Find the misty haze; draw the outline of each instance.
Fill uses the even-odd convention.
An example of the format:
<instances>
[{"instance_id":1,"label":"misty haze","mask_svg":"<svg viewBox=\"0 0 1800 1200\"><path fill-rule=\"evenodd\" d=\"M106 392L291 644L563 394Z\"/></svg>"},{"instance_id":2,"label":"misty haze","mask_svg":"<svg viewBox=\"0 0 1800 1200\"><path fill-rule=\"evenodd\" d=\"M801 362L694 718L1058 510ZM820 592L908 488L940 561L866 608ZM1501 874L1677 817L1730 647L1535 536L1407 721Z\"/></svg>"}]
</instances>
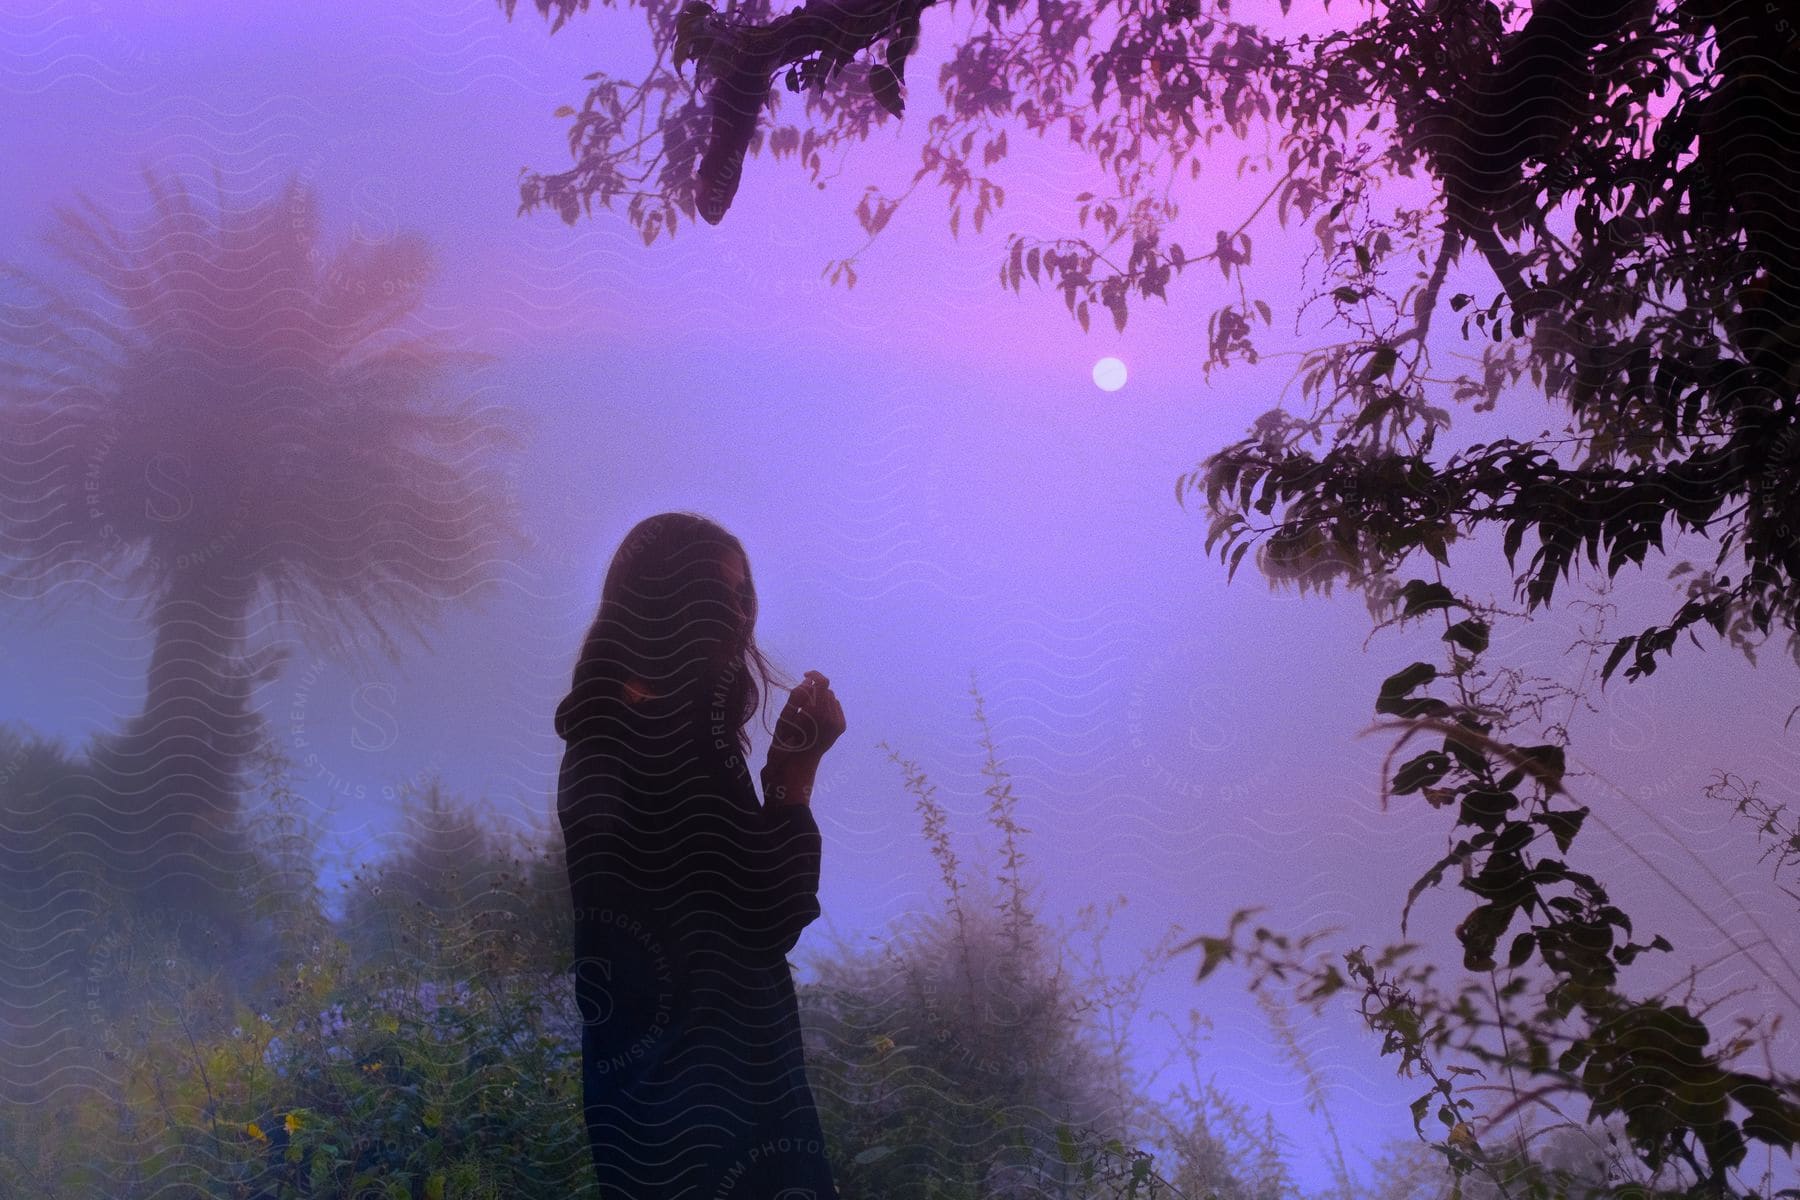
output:
<instances>
[{"instance_id":1,"label":"misty haze","mask_svg":"<svg viewBox=\"0 0 1800 1200\"><path fill-rule=\"evenodd\" d=\"M1800 17L1759 0L1051 0L962 8L924 0L395 2L381 5L49 4L0 11L0 220L0 1198L590 1197L596 1200L1401 1200L1799 1196L1800 1099L1800 377L1800 169L1775 131L1800 127Z\"/></svg>"}]
</instances>

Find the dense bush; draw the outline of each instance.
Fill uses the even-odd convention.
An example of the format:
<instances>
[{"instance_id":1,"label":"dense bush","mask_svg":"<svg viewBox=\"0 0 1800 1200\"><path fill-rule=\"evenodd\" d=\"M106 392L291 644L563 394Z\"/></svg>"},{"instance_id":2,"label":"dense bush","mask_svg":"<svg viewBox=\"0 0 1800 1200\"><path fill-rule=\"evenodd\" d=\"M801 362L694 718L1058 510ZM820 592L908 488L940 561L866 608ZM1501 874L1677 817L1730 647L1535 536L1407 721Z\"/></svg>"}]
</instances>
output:
<instances>
[{"instance_id":1,"label":"dense bush","mask_svg":"<svg viewBox=\"0 0 1800 1200\"><path fill-rule=\"evenodd\" d=\"M326 919L312 856L313 833L299 818L280 757L270 756L265 805L253 810L260 869L236 897L257 937L221 966L215 928L199 914L180 922L115 897L86 912L80 962L54 975L50 986L67 1001L48 1018L58 1053L15 1064L39 1103L0 1105L0 1194L82 1198L180 1194L246 1200L340 1196L571 1196L594 1190L585 1132L579 1120L578 1023L561 965L557 926L532 915L566 907L566 886L550 851L531 864L460 859L489 884L479 901L404 911L404 933L422 952L373 954L365 930ZM416 850L357 873L398 882L391 899L423 900L416 882L436 843L427 835ZM390 912L373 884L347 908L362 917ZM435 790L427 805L439 817L451 810ZM443 828L473 823L466 809ZM33 1049L12 1030L14 1051Z\"/></svg>"},{"instance_id":2,"label":"dense bush","mask_svg":"<svg viewBox=\"0 0 1800 1200\"><path fill-rule=\"evenodd\" d=\"M572 944L572 916L559 827L532 838L517 833L508 840L485 819L482 808L458 800L436 776L400 791L404 844L396 853L356 868L342 886L346 894L338 923L360 967L381 970L404 965L441 975L451 962L509 963L543 972L566 971Z\"/></svg>"},{"instance_id":3,"label":"dense bush","mask_svg":"<svg viewBox=\"0 0 1800 1200\"><path fill-rule=\"evenodd\" d=\"M136 1198L170 1194L243 1198L378 1196L577 1196L592 1183L584 1131L579 1122L578 1078L561 988L509 978L504 986L434 988L428 981L376 990L350 972L348 946L331 937L297 971L281 1002L265 1013L229 1006L215 985L190 973L133 972L147 1002L102 1047L91 1084L74 1089L50 1110L14 1110L4 1119L6 1168L18 1195Z\"/></svg>"}]
</instances>

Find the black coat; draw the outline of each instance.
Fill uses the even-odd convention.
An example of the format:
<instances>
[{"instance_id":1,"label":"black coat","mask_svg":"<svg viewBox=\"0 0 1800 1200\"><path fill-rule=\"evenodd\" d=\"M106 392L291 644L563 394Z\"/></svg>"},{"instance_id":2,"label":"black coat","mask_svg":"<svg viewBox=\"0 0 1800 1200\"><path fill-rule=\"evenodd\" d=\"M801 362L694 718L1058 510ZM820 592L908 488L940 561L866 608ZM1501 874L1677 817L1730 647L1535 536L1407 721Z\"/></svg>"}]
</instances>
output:
<instances>
[{"instance_id":1,"label":"black coat","mask_svg":"<svg viewBox=\"0 0 1800 1200\"><path fill-rule=\"evenodd\" d=\"M573 904L576 996L582 1019L583 1108L602 1200L834 1200L837 1196L805 1067L796 995L786 955L820 912L817 896L821 851L820 832L807 805L761 806L735 742L655 701L598 736L588 721L567 746L559 778L558 811L565 838Z\"/></svg>"}]
</instances>

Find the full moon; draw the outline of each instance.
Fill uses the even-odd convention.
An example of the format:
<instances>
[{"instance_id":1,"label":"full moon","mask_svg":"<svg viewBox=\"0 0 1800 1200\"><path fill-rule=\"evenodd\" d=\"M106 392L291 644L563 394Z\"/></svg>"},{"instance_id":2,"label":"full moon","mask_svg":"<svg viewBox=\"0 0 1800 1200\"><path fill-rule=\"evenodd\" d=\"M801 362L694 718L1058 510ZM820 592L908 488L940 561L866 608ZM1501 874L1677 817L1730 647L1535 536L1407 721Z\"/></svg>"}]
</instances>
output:
<instances>
[{"instance_id":1,"label":"full moon","mask_svg":"<svg viewBox=\"0 0 1800 1200\"><path fill-rule=\"evenodd\" d=\"M1126 381L1127 375L1125 364L1117 357L1105 357L1096 362L1092 370L1092 377L1098 387L1106 391L1115 391L1122 387Z\"/></svg>"}]
</instances>

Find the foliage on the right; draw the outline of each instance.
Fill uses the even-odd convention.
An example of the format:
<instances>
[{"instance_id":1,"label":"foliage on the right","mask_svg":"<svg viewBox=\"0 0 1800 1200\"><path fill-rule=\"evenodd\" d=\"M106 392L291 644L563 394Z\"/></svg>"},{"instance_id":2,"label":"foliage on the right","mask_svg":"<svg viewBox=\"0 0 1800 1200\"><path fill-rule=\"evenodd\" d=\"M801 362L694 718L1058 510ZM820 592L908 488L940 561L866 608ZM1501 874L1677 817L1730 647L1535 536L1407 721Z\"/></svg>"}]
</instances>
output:
<instances>
[{"instance_id":1,"label":"foliage on the right","mask_svg":"<svg viewBox=\"0 0 1800 1200\"><path fill-rule=\"evenodd\" d=\"M1529 609L1543 608L1584 557L1608 578L1662 550L1668 525L1712 540L1717 559L1688 578L1685 597L1666 622L1616 638L1602 674L1649 675L1682 633L1705 624L1747 654L1782 629L1796 656L1800 557L1800 243L1790 224L1800 205L1800 169L1767 133L1800 119L1800 13L1762 0L1537 0L1523 25L1505 29L1516 7L1475 0L1389 5L1361 26L1320 39L1313 60L1333 81L1317 107L1291 116L1289 140L1298 155L1359 103L1394 129L1357 160L1294 158L1290 173L1330 206L1317 225L1332 323L1350 335L1307 355L1298 374L1310 414L1266 413L1246 437L1211 456L1177 488L1204 491L1221 557L1235 564L1257 539L1263 569L1310 587L1382 574L1417 552L1446 564L1448 544L1498 526L1509 565L1530 538L1536 543L1518 583ZM1434 438L1450 424L1446 400L1486 411L1524 379L1570 416L1566 429L1433 455ZM1447 306L1481 351L1476 371L1435 371L1427 337ZM1419 210L1376 204L1379 181L1418 167L1435 186L1431 204ZM1443 296L1448 270L1471 248L1496 286ZM1237 338L1214 344L1209 366L1254 353L1246 320Z\"/></svg>"},{"instance_id":2,"label":"foliage on the right","mask_svg":"<svg viewBox=\"0 0 1800 1200\"><path fill-rule=\"evenodd\" d=\"M1419 660L1385 679L1373 707L1400 736L1383 769L1382 797L1416 795L1453 818L1452 846L1412 885L1400 919L1403 938L1414 903L1451 874L1475 900L1455 929L1465 972L1448 988L1434 981L1437 966L1415 961L1413 943L1350 950L1339 964L1327 952L1307 953L1328 931L1293 937L1251 923L1256 909L1239 909L1223 934L1198 937L1181 949L1202 949L1201 978L1228 961L1250 967L1252 988L1280 979L1316 1010L1341 989L1361 990L1361 1014L1405 1076L1422 1075L1431 1085L1412 1103L1413 1124L1423 1140L1428 1117L1444 1126L1435 1148L1459 1178L1471 1172L1512 1185L1508 1195L1610 1197L1769 1195L1743 1187L1740 1174L1753 1143L1791 1153L1800 1136L1800 1078L1778 1069L1767 1054L1763 1071L1738 1064L1768 1038L1749 1021L1721 1039L1707 1021L1708 1004L1631 993L1621 976L1641 954L1674 949L1661 934L1643 936L1597 878L1574 865L1573 847L1591 813L1565 786L1567 726L1551 726L1535 745L1513 731L1538 724L1530 684L1517 670L1482 670L1496 610L1455 594L1441 582L1414 579L1392 590L1393 622L1441 620L1446 668ZM1520 1119L1516 1148L1505 1122L1534 1107L1562 1115L1555 1102L1568 1094L1587 1099L1590 1124L1619 1119L1635 1163L1616 1163L1606 1187L1571 1190L1570 1178L1532 1162ZM1777 854L1777 870L1793 865L1800 839L1781 807L1758 799L1751 787L1737 803ZM1497 1111L1480 1112L1459 1077L1495 1078L1480 1087L1509 1096ZM1792 1005L1797 997L1778 972L1753 952L1741 958Z\"/></svg>"}]
</instances>

